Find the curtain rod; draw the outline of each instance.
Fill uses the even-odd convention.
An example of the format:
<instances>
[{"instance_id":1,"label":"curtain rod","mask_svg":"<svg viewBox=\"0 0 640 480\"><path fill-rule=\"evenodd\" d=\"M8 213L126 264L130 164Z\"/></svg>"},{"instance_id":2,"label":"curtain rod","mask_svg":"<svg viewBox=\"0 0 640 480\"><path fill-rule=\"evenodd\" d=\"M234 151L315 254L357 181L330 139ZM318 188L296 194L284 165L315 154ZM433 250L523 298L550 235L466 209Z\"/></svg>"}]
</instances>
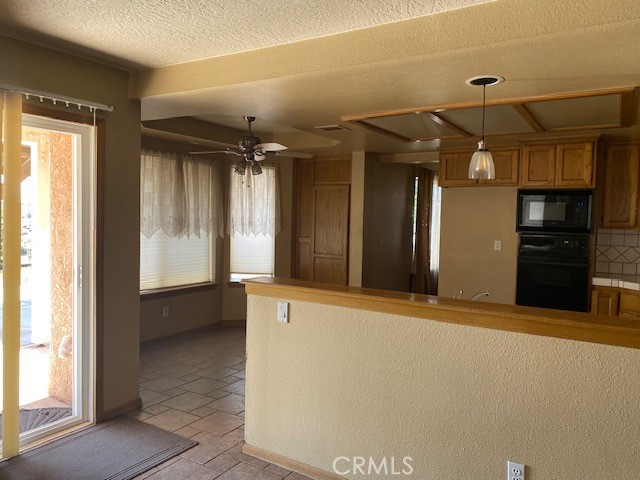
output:
<instances>
[{"instance_id":1,"label":"curtain rod","mask_svg":"<svg viewBox=\"0 0 640 480\"><path fill-rule=\"evenodd\" d=\"M5 84L0 84L0 90L10 92L23 94L27 99L31 96L40 98L41 102L45 98L52 101L54 105L58 102L65 103L68 108L70 104L76 105L80 110L83 107L87 107L92 112L96 110L99 110L107 112L113 112L115 108L114 106L105 104L87 101L72 97L63 96L36 90L29 90Z\"/></svg>"}]
</instances>

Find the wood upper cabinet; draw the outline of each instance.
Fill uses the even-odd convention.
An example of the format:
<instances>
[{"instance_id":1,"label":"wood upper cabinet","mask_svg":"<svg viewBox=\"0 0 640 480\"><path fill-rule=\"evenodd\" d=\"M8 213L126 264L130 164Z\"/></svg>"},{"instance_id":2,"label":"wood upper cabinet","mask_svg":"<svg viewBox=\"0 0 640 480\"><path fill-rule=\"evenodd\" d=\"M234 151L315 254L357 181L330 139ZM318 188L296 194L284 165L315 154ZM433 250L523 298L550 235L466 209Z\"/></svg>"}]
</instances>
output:
<instances>
[{"instance_id":1,"label":"wood upper cabinet","mask_svg":"<svg viewBox=\"0 0 640 480\"><path fill-rule=\"evenodd\" d=\"M457 152L442 152L440 155L440 172L439 185L443 187L456 186L468 186L477 185L478 181L474 179L468 179L468 171L471 158L473 151L459 151Z\"/></svg>"},{"instance_id":2,"label":"wood upper cabinet","mask_svg":"<svg viewBox=\"0 0 640 480\"><path fill-rule=\"evenodd\" d=\"M574 142L556 144L545 144L523 145L522 150L522 159L520 181L520 186L549 186L572 187L583 187L590 188L595 186L594 163L594 141Z\"/></svg>"},{"instance_id":3,"label":"wood upper cabinet","mask_svg":"<svg viewBox=\"0 0 640 480\"><path fill-rule=\"evenodd\" d=\"M604 191L599 193L604 197L602 221L602 226L609 228L638 228L638 187L640 176L640 145L613 145L606 148L605 178L601 185Z\"/></svg>"},{"instance_id":4,"label":"wood upper cabinet","mask_svg":"<svg viewBox=\"0 0 640 480\"><path fill-rule=\"evenodd\" d=\"M494 185L518 185L519 161L519 149L515 147L509 148L490 149L494 159L495 171L495 179L491 180L484 180L468 179L468 174L469 166L473 152L472 150L449 152L442 152L440 156L440 177L439 184L444 187L455 186Z\"/></svg>"},{"instance_id":5,"label":"wood upper cabinet","mask_svg":"<svg viewBox=\"0 0 640 480\"><path fill-rule=\"evenodd\" d=\"M508 149L492 149L491 151L494 159L495 173L495 179L491 180L480 180L478 183L488 185L518 185L519 175L519 163L520 153L518 148L510 148Z\"/></svg>"},{"instance_id":6,"label":"wood upper cabinet","mask_svg":"<svg viewBox=\"0 0 640 480\"><path fill-rule=\"evenodd\" d=\"M520 185L525 186L547 186L554 185L556 168L556 145L525 145L522 149L521 173L520 178Z\"/></svg>"},{"instance_id":7,"label":"wood upper cabinet","mask_svg":"<svg viewBox=\"0 0 640 480\"><path fill-rule=\"evenodd\" d=\"M561 144L557 145L556 169L555 184L558 186L568 186L591 187L595 187L594 176L594 145L592 141L587 143L577 143Z\"/></svg>"}]
</instances>

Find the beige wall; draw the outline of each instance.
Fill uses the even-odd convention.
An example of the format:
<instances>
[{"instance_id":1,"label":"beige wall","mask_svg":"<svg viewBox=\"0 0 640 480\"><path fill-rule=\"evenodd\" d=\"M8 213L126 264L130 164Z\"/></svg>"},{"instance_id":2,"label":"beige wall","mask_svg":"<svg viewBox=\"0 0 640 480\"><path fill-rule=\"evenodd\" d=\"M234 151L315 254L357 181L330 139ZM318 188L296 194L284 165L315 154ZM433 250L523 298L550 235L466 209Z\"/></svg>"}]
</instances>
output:
<instances>
[{"instance_id":1,"label":"beige wall","mask_svg":"<svg viewBox=\"0 0 640 480\"><path fill-rule=\"evenodd\" d=\"M290 324L276 323L277 298L249 296L247 335L246 443L329 472L336 456L412 457L415 471L411 477L419 480L504 479L507 459L528 464L527 480L597 480L626 477L640 469L640 410L637 403L640 396L640 351L631 349L444 323L435 321L294 301L290 304Z\"/></svg>"},{"instance_id":2,"label":"beige wall","mask_svg":"<svg viewBox=\"0 0 640 480\"><path fill-rule=\"evenodd\" d=\"M287 278L291 276L293 204L293 159L287 158L269 159L269 163L279 164L280 181L281 231L276 237L275 248L275 276ZM246 319L246 295L243 287L229 286L228 281L230 273L229 238L227 234L224 241L223 268L221 283L223 293L222 316L223 322L232 322ZM227 165L231 165L235 162L229 161ZM223 177L228 180L228 173Z\"/></svg>"},{"instance_id":3,"label":"beige wall","mask_svg":"<svg viewBox=\"0 0 640 480\"><path fill-rule=\"evenodd\" d=\"M104 353L103 401L105 410L117 408L138 398L139 342L139 250L138 246L139 224L139 162L140 140L140 105L128 98L129 74L124 71L5 37L0 36L0 49L2 60L0 83L49 92L114 105L115 111L105 115L106 151L104 185L104 252L103 263L104 303L101 314L105 318L102 337Z\"/></svg>"},{"instance_id":4,"label":"beige wall","mask_svg":"<svg viewBox=\"0 0 640 480\"><path fill-rule=\"evenodd\" d=\"M362 286L388 290L409 291L412 261L413 170L415 166L403 164L385 164L378 161L377 156L373 155L366 160L364 202L364 224L362 264Z\"/></svg>"},{"instance_id":5,"label":"beige wall","mask_svg":"<svg viewBox=\"0 0 640 480\"><path fill-rule=\"evenodd\" d=\"M515 230L517 195L516 187L455 187L442 189L440 265L438 291L438 296L451 297L460 289L464 290L463 298L468 299L475 293L485 290L491 290L491 295L482 299L484 301L509 304L515 304L517 261L517 244L518 238ZM494 240L502 240L502 251L494 251Z\"/></svg>"},{"instance_id":6,"label":"beige wall","mask_svg":"<svg viewBox=\"0 0 640 480\"><path fill-rule=\"evenodd\" d=\"M162 298L148 299L141 297L140 308L140 340L145 341L216 324L221 322L221 289L219 285L215 290L210 290L193 293L176 293ZM169 307L169 318L162 318L163 307Z\"/></svg>"}]
</instances>

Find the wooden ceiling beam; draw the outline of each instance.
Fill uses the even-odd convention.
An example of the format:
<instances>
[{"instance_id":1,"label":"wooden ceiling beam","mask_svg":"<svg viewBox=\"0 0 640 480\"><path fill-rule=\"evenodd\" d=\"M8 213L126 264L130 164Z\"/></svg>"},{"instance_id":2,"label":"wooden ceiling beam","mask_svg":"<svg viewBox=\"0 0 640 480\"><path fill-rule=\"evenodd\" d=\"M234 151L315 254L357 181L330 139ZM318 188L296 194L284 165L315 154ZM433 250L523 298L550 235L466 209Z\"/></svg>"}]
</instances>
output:
<instances>
[{"instance_id":1,"label":"wooden ceiling beam","mask_svg":"<svg viewBox=\"0 0 640 480\"><path fill-rule=\"evenodd\" d=\"M371 124L365 121L355 121L351 123L357 124L365 128L374 132L382 134L396 139L401 141L408 142L413 141L409 138L396 133L377 126Z\"/></svg>"},{"instance_id":2,"label":"wooden ceiling beam","mask_svg":"<svg viewBox=\"0 0 640 480\"><path fill-rule=\"evenodd\" d=\"M539 133L543 133L547 130L544 127L526 106L525 104L521 103L513 104L513 107L522 118L532 127L534 131Z\"/></svg>"},{"instance_id":3,"label":"wooden ceiling beam","mask_svg":"<svg viewBox=\"0 0 640 480\"><path fill-rule=\"evenodd\" d=\"M627 93L633 93L636 87L621 87L619 88L611 88L586 91L552 94L538 96L490 100L486 102L486 106L497 106L502 105L525 104L538 102L581 98L590 97L612 95L621 95ZM470 102L463 102L399 109L376 112L356 114L346 114L341 117L343 121L355 123L357 121L390 116L418 113L432 112L437 113L441 111L480 107L482 106L482 101L474 101Z\"/></svg>"},{"instance_id":4,"label":"wooden ceiling beam","mask_svg":"<svg viewBox=\"0 0 640 480\"><path fill-rule=\"evenodd\" d=\"M437 113L433 112L425 112L426 117L427 116L434 122L457 133L459 135L463 137L472 137L473 134L465 130L459 126L452 122L444 118Z\"/></svg>"}]
</instances>

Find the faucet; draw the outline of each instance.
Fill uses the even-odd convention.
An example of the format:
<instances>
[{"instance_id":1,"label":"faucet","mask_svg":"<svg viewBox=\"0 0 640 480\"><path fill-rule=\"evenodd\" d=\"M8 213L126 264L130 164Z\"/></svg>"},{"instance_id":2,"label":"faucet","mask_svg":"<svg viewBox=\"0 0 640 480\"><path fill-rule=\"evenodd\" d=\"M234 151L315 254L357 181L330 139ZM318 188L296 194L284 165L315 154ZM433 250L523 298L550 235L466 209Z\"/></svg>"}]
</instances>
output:
<instances>
[{"instance_id":1,"label":"faucet","mask_svg":"<svg viewBox=\"0 0 640 480\"><path fill-rule=\"evenodd\" d=\"M488 296L490 295L490 291L486 290L488 291L485 291L479 292L472 296L470 300L471 301L475 301L479 299L480 297L484 296Z\"/></svg>"},{"instance_id":2,"label":"faucet","mask_svg":"<svg viewBox=\"0 0 640 480\"><path fill-rule=\"evenodd\" d=\"M461 299L463 294L463 290L460 290L451 298L456 299Z\"/></svg>"}]
</instances>

